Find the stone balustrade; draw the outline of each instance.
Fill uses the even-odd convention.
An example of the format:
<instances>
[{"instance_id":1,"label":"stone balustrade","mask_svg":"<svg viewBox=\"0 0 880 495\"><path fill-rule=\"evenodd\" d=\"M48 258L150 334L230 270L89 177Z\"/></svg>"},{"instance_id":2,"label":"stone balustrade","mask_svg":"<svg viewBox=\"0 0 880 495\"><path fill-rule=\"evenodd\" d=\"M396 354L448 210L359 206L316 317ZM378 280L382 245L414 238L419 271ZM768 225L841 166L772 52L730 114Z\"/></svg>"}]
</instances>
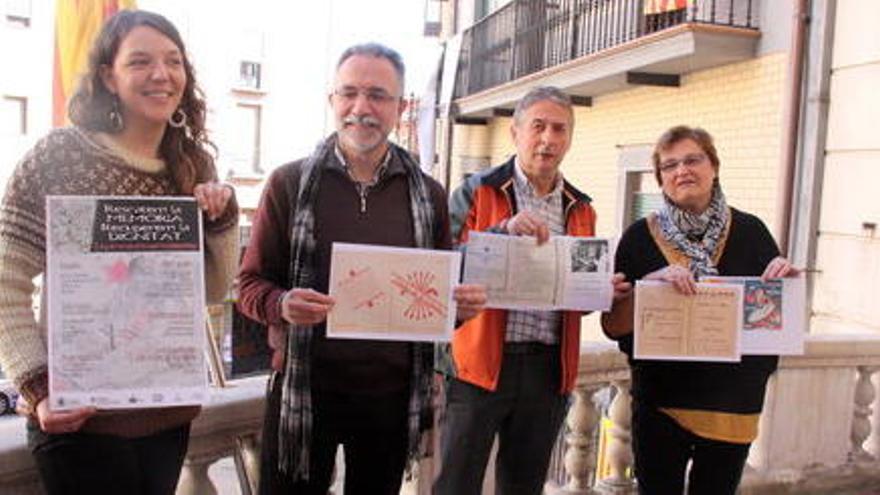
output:
<instances>
[{"instance_id":1,"label":"stone balustrade","mask_svg":"<svg viewBox=\"0 0 880 495\"><path fill-rule=\"evenodd\" d=\"M0 493L14 495L42 495L43 492L38 480L33 460L26 446L26 435L24 418L16 417L0 418Z\"/></svg>"},{"instance_id":2,"label":"stone balustrade","mask_svg":"<svg viewBox=\"0 0 880 495\"><path fill-rule=\"evenodd\" d=\"M769 384L760 426L760 434L752 446L741 491L748 494L781 493L835 493L866 486L880 488L880 412L877 389L880 366L880 336L810 336L803 356L784 357ZM587 346L582 353L578 386L548 474L547 494L617 494L636 493L632 473L630 417L629 372L625 357L611 343ZM191 440L178 491L180 495L218 493L207 472L216 460L233 455L242 474L240 488L243 494L255 493L258 452L258 436L262 415L265 377L232 381L227 388L213 389L211 401L193 424ZM26 448L24 427L20 418L0 419L0 493L20 495L41 494L33 462ZM424 465L416 493L429 493L429 481L436 466ZM608 433L600 438L599 431L603 423Z\"/></svg>"},{"instance_id":3,"label":"stone balustrade","mask_svg":"<svg viewBox=\"0 0 880 495\"><path fill-rule=\"evenodd\" d=\"M880 487L880 411L877 398L877 372L880 368L880 336L861 335L809 336L804 356L783 357L778 372L770 379L760 425L760 434L752 446L741 489L742 493L829 493L869 486ZM587 347L582 354L578 387L549 473L546 488L547 494L619 494L636 492L632 471L629 376L625 358L613 345L601 344ZM608 416L604 445L598 433L602 412ZM598 390L612 390L612 400L603 409Z\"/></svg>"},{"instance_id":4,"label":"stone balustrade","mask_svg":"<svg viewBox=\"0 0 880 495\"><path fill-rule=\"evenodd\" d=\"M218 493L215 485L208 475L208 470L212 464L220 459L231 456L235 458L242 494L249 495L256 492L258 452L258 437L262 420L266 377L255 377L228 382L228 387L212 389L210 402L206 405L198 418L193 422L189 448L177 492L180 495L214 495ZM43 495L32 458L27 449L23 418L5 418L0 421L0 493L7 495Z\"/></svg>"},{"instance_id":5,"label":"stone balustrade","mask_svg":"<svg viewBox=\"0 0 880 495\"><path fill-rule=\"evenodd\" d=\"M266 376L229 381L224 389L212 389L211 401L192 425L189 448L177 490L178 495L215 495L217 491L207 471L214 462L229 456L234 456L240 476L242 494L256 493L257 467L259 456L259 434L262 423Z\"/></svg>"}]
</instances>

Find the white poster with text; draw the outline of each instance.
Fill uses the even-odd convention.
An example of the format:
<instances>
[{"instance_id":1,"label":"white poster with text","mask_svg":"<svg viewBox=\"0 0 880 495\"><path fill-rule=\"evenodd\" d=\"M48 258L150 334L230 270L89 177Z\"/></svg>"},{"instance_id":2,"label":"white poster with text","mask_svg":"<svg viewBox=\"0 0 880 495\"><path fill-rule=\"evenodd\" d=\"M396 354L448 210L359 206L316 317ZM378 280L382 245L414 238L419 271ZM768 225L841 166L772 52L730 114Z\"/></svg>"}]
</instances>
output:
<instances>
[{"instance_id":1,"label":"white poster with text","mask_svg":"<svg viewBox=\"0 0 880 495\"><path fill-rule=\"evenodd\" d=\"M203 248L200 212L194 199L179 197L139 197L51 196L47 199L47 252L48 328L50 409L61 410L90 406L105 409L155 407L204 403L207 398L208 377L205 358L205 310Z\"/></svg>"}]
</instances>

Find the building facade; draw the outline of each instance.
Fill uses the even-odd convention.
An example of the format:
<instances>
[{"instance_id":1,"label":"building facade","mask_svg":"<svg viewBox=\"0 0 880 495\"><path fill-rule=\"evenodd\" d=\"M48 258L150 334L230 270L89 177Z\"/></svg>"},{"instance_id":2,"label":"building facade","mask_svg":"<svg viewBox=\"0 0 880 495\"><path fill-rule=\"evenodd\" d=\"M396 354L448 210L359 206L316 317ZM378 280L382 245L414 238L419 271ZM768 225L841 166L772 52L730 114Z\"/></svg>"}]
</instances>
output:
<instances>
[{"instance_id":1,"label":"building facade","mask_svg":"<svg viewBox=\"0 0 880 495\"><path fill-rule=\"evenodd\" d=\"M794 264L805 269L809 288L806 308L809 334L806 356L783 359L769 387L758 439L753 445L744 484L746 493L847 493L843 486L875 487L880 445L880 407L874 367L880 317L872 282L880 276L880 204L871 190L880 177L880 137L873 125L880 107L875 89L880 81L880 38L869 25L880 16L878 2L819 0L505 0L442 0L446 57L457 56L454 95L448 105L449 121L438 125L441 162L436 175L454 188L469 174L501 162L514 152L509 130L514 103L534 85L555 85L573 96L576 120L572 146L561 167L565 177L594 198L600 236L615 236L661 201L650 163L651 146L664 130L678 123L703 127L714 135L721 163L720 178L730 205L759 215ZM628 404L611 406L610 470L608 479L599 479L591 430L597 422L591 398L601 380L612 380L619 397L629 397L625 362L601 350L603 340L595 316L586 317L579 389L566 434L551 473L548 487L566 485L567 493L587 493L595 481L599 493L625 493L632 488L626 473L630 465Z\"/></svg>"},{"instance_id":2,"label":"building facade","mask_svg":"<svg viewBox=\"0 0 880 495\"><path fill-rule=\"evenodd\" d=\"M598 236L614 236L661 202L650 164L651 145L664 130L678 123L703 127L715 136L721 162L720 179L730 204L759 216L798 265L807 268L811 288L810 317L812 333L879 332L877 306L871 303L870 281L880 275L880 252L877 241L878 205L868 190L879 172L875 166L880 138L870 124L880 102L868 89L878 84L878 37L864 25L880 7L871 2L726 0L685 0L658 2L635 0L578 1L574 0L451 0L440 2L447 46L460 45L449 136L440 136L448 151L438 174L452 189L469 174L502 161L513 152L509 131L511 111L517 99L534 85L556 85L574 97L576 122L572 147L561 168L566 177L593 197L598 216Z\"/></svg>"}]
</instances>

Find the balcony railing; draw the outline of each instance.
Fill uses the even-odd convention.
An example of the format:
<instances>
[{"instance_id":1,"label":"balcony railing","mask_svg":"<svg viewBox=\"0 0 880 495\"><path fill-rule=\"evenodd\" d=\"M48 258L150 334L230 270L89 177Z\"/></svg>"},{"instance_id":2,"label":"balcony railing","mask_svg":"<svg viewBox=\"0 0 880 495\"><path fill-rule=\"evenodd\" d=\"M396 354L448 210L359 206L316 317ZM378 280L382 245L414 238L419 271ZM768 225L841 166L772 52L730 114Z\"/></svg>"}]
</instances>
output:
<instances>
[{"instance_id":1,"label":"balcony railing","mask_svg":"<svg viewBox=\"0 0 880 495\"><path fill-rule=\"evenodd\" d=\"M192 426L188 452L181 475L181 480L177 491L177 495L217 495L218 488L208 473L209 468L220 459L230 456L234 458L238 474L238 486L242 494L256 493L256 478L259 447L257 441L262 422L263 406L265 390L265 377L253 377L232 382L225 388L212 390L211 397ZM32 457L26 446L24 418L5 418L0 421L0 494L29 495L42 495L44 491L40 483ZM233 487L226 487L226 494Z\"/></svg>"},{"instance_id":2,"label":"balcony railing","mask_svg":"<svg viewBox=\"0 0 880 495\"><path fill-rule=\"evenodd\" d=\"M880 414L877 373L880 369L880 336L836 336L809 338L804 356L784 357L769 384L758 438L753 444L743 480L743 493L880 493ZM611 344L587 348L582 352L578 386L548 474L547 495L561 494L633 493L629 385L629 372L624 357ZM193 425L190 446L178 494L213 494L217 489L207 469L223 456L235 455L242 478L238 480L243 494L254 489L258 447L256 439L261 423L265 378L252 378L235 382L228 388L215 390L209 403ZM26 449L22 419L0 421L0 494L42 494L31 456ZM404 493L430 493L430 483L438 466L426 461L415 486ZM601 424L608 433L600 435Z\"/></svg>"},{"instance_id":3,"label":"balcony railing","mask_svg":"<svg viewBox=\"0 0 880 495\"><path fill-rule=\"evenodd\" d=\"M644 0L514 0L466 30L463 35L460 60L457 75L455 98L465 97L548 68L620 45L677 25L688 23L707 24L757 30L757 14L758 0L688 0L681 9L658 13L646 13Z\"/></svg>"},{"instance_id":4,"label":"balcony railing","mask_svg":"<svg viewBox=\"0 0 880 495\"><path fill-rule=\"evenodd\" d=\"M876 382L871 379L880 368L880 338L873 336L810 337L804 356L785 357L770 381L760 424L760 435L753 444L743 478L742 488L745 493L868 493L863 490L880 488L880 414ZM629 373L624 356L612 346L599 346L582 353L579 379L572 406L552 459L545 491L549 494L627 494L637 492L632 469Z\"/></svg>"}]
</instances>

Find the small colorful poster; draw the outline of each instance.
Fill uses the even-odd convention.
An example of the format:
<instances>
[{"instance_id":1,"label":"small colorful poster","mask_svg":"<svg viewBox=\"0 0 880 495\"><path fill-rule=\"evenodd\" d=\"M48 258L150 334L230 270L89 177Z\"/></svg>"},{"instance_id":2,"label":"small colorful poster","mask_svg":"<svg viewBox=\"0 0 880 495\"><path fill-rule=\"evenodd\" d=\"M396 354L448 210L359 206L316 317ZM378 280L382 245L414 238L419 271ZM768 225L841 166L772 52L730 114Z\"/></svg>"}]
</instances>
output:
<instances>
[{"instance_id":1,"label":"small colorful poster","mask_svg":"<svg viewBox=\"0 0 880 495\"><path fill-rule=\"evenodd\" d=\"M781 331L783 327L782 300L782 280L777 279L764 282L757 280L744 280L743 318L743 331L749 331L759 329L771 331Z\"/></svg>"},{"instance_id":2,"label":"small colorful poster","mask_svg":"<svg viewBox=\"0 0 880 495\"><path fill-rule=\"evenodd\" d=\"M699 282L714 283L737 284L743 285L742 326L742 353L754 355L799 355L804 353L806 291L805 282L803 277L762 280L758 277L730 277L715 276L701 278Z\"/></svg>"}]
</instances>

